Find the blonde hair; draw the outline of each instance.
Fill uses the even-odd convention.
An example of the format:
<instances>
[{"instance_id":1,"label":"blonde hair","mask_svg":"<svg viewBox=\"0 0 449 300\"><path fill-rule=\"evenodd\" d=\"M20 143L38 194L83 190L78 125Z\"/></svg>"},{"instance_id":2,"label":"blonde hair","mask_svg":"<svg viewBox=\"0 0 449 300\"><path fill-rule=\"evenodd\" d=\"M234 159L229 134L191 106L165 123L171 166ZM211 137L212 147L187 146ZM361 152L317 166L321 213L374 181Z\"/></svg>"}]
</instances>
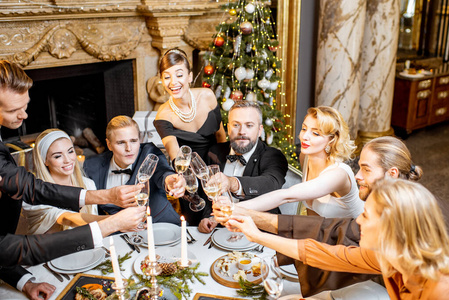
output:
<instances>
[{"instance_id":1,"label":"blonde hair","mask_svg":"<svg viewBox=\"0 0 449 300\"><path fill-rule=\"evenodd\" d=\"M413 164L409 150L403 142L397 138L388 136L376 138L368 142L364 147L364 149L369 149L377 155L377 163L385 172L395 166L399 172L399 178L415 181L417 181L423 176L423 171L421 167Z\"/></svg>"},{"instance_id":2,"label":"blonde hair","mask_svg":"<svg viewBox=\"0 0 449 300\"><path fill-rule=\"evenodd\" d=\"M380 261L382 273L390 277L393 271L390 261L394 261L398 263L405 274L415 274L431 280L437 280L440 273L449 274L449 240L443 216L435 198L427 189L420 184L402 179L385 179L377 182L370 196L374 199L377 205L377 209L380 216Z\"/></svg>"},{"instance_id":3,"label":"blonde hair","mask_svg":"<svg viewBox=\"0 0 449 300\"><path fill-rule=\"evenodd\" d=\"M348 126L339 112L334 108L326 106L320 106L316 107L312 107L307 110L307 116L311 116L317 119L319 129L323 135L331 137L329 144L330 148L328 159L332 162L340 162L345 161L351 158L353 153L356 148L350 139Z\"/></svg>"},{"instance_id":4,"label":"blonde hair","mask_svg":"<svg viewBox=\"0 0 449 300\"><path fill-rule=\"evenodd\" d=\"M124 115L120 115L113 118L108 124L106 128L106 137L109 141L113 130L133 126L136 128L138 135L140 132L140 130L138 125L136 121L129 117Z\"/></svg>"},{"instance_id":5,"label":"blonde hair","mask_svg":"<svg viewBox=\"0 0 449 300\"><path fill-rule=\"evenodd\" d=\"M33 150L33 160L36 171L36 177L44 181L55 183L55 182L48 168L45 164L46 158L47 157L43 158L39 150L39 145L42 139L50 133L57 131L65 132L61 130L53 128L54 129L48 129L44 131L37 137L35 142L35 146ZM86 188L83 179L83 172L76 160L75 162L74 172L70 175L72 184L77 187ZM61 137L54 141L56 141L65 137ZM48 145L48 149L49 147L52 145Z\"/></svg>"}]
</instances>

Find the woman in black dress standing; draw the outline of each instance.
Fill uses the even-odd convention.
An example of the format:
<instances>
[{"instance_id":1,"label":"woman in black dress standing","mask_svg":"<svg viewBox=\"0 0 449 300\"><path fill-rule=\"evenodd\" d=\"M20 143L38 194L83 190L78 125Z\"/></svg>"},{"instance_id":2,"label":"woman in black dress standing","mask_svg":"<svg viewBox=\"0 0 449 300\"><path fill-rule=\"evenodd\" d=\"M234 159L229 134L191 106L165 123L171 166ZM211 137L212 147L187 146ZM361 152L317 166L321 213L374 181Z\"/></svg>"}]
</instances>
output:
<instances>
[{"instance_id":1,"label":"woman in black dress standing","mask_svg":"<svg viewBox=\"0 0 449 300\"><path fill-rule=\"evenodd\" d=\"M226 135L221 118L220 108L213 92L207 88L189 88L193 78L190 64L184 51L176 48L167 51L162 57L160 61L159 70L162 82L166 90L170 96L169 100L159 108L154 124L170 157L170 160L174 160L180 147L184 145L191 147L192 151L198 153L204 161L210 147L217 143L226 142ZM202 211L195 213L190 210L186 201L180 201L182 211L190 225L198 225L203 218L208 217L211 211L211 204L207 203L206 208Z\"/></svg>"}]
</instances>

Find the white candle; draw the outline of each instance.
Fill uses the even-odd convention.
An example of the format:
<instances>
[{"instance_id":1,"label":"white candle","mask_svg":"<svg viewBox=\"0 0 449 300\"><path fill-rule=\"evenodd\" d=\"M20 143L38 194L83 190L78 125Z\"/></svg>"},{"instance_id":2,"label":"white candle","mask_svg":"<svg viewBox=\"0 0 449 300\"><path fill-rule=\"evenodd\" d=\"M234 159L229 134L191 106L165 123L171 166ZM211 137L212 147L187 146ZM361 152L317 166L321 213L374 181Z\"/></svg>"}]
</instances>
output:
<instances>
[{"instance_id":1,"label":"white candle","mask_svg":"<svg viewBox=\"0 0 449 300\"><path fill-rule=\"evenodd\" d=\"M110 238L110 252L113 270L114 272L115 281L117 289L118 288L123 288L123 284L122 279L120 272L120 269L116 252L114 244L114 241L112 235Z\"/></svg>"},{"instance_id":2,"label":"white candle","mask_svg":"<svg viewBox=\"0 0 449 300\"><path fill-rule=\"evenodd\" d=\"M187 249L187 240L186 223L185 219L182 215L181 218L181 266L186 267L188 266Z\"/></svg>"},{"instance_id":3,"label":"white candle","mask_svg":"<svg viewBox=\"0 0 449 300\"><path fill-rule=\"evenodd\" d=\"M156 260L155 248L154 243L154 239L152 222L152 218L150 214L150 209L151 208L147 207L147 232L148 248L149 258L151 262L155 262Z\"/></svg>"}]
</instances>

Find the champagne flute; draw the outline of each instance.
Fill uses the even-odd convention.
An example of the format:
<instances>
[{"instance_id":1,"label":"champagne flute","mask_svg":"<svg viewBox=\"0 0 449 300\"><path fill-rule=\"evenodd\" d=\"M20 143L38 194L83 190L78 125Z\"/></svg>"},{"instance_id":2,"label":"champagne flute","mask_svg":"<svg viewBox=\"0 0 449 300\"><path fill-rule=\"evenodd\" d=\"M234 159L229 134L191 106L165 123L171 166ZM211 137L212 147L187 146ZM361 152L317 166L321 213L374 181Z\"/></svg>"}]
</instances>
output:
<instances>
[{"instance_id":1,"label":"champagne flute","mask_svg":"<svg viewBox=\"0 0 449 300\"><path fill-rule=\"evenodd\" d=\"M157 155L153 154L148 154L140 166L137 174L135 184L142 184L145 186L141 189L136 191L135 198L138 206L145 206L147 205L150 193L150 186L149 181L154 173L157 164L159 159ZM139 244L143 241L143 237L134 232L134 233L130 241L135 244ZM144 222L140 222L137 228L140 229L144 229Z\"/></svg>"},{"instance_id":2,"label":"champagne flute","mask_svg":"<svg viewBox=\"0 0 449 300\"><path fill-rule=\"evenodd\" d=\"M145 185L141 189L137 189L135 193L135 197L137 205L140 206L145 206L147 205L150 193L149 188L149 180L147 180L143 182L140 181L138 176L137 175L135 183L136 185L141 184ZM132 236L130 240L130 242L134 244L138 244L142 243L143 239L143 237L137 234L137 230ZM144 223L145 222L141 221L138 226L137 229L141 230L144 229Z\"/></svg>"},{"instance_id":3,"label":"champagne flute","mask_svg":"<svg viewBox=\"0 0 449 300\"><path fill-rule=\"evenodd\" d=\"M205 200L200 197L199 196L197 192L198 188L198 182L196 177L194 173L191 168L188 168L183 174L184 178L186 182L186 189L189 194L184 197L190 202L189 205L190 209L195 212L202 210L205 206Z\"/></svg>"},{"instance_id":4,"label":"champagne flute","mask_svg":"<svg viewBox=\"0 0 449 300\"><path fill-rule=\"evenodd\" d=\"M209 175L205 178L201 178L201 182L203 189L203 190L211 201L215 201L218 196L219 196L220 192L220 183L216 175L217 174L217 169L218 165L212 165L208 166ZM218 171L219 173L219 169L218 167Z\"/></svg>"},{"instance_id":5,"label":"champagne flute","mask_svg":"<svg viewBox=\"0 0 449 300\"><path fill-rule=\"evenodd\" d=\"M200 156L195 152L193 152L191 156L191 160L190 165L194 173L200 180L203 178L207 178L209 174L209 171L207 166Z\"/></svg>"},{"instance_id":6,"label":"champagne flute","mask_svg":"<svg viewBox=\"0 0 449 300\"><path fill-rule=\"evenodd\" d=\"M232 197L231 197L229 192L225 192L217 197L215 203L215 205L219 207L220 211L226 216L229 218L230 218L234 209L234 203Z\"/></svg>"},{"instance_id":7,"label":"champagne flute","mask_svg":"<svg viewBox=\"0 0 449 300\"><path fill-rule=\"evenodd\" d=\"M283 289L283 281L281 271L277 260L277 256L275 255L271 257L262 258L261 263L261 273L264 284L265 289L269 295L276 299L279 298Z\"/></svg>"},{"instance_id":8,"label":"champagne flute","mask_svg":"<svg viewBox=\"0 0 449 300\"><path fill-rule=\"evenodd\" d=\"M181 146L178 152L174 162L176 172L181 175L186 171L190 164L192 151L190 147L189 147L185 145Z\"/></svg>"},{"instance_id":9,"label":"champagne flute","mask_svg":"<svg viewBox=\"0 0 449 300\"><path fill-rule=\"evenodd\" d=\"M140 183L143 183L150 180L150 179L154 173L156 167L159 160L158 156L154 154L148 154L140 166L136 177Z\"/></svg>"}]
</instances>

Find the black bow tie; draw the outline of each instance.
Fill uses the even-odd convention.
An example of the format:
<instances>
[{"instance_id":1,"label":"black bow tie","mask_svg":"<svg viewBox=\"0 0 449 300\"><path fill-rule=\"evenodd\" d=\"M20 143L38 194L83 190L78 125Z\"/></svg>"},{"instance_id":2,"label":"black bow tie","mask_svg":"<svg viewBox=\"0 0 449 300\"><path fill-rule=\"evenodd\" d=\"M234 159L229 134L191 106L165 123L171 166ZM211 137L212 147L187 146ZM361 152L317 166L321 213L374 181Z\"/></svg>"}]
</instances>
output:
<instances>
[{"instance_id":1,"label":"black bow tie","mask_svg":"<svg viewBox=\"0 0 449 300\"><path fill-rule=\"evenodd\" d=\"M125 174L132 175L133 171L131 169L127 168L127 169L116 170L112 170L112 173L117 174Z\"/></svg>"},{"instance_id":2,"label":"black bow tie","mask_svg":"<svg viewBox=\"0 0 449 300\"><path fill-rule=\"evenodd\" d=\"M237 160L239 160L242 165L245 166L247 163L245 159L242 155L227 155L226 158L232 163Z\"/></svg>"}]
</instances>

